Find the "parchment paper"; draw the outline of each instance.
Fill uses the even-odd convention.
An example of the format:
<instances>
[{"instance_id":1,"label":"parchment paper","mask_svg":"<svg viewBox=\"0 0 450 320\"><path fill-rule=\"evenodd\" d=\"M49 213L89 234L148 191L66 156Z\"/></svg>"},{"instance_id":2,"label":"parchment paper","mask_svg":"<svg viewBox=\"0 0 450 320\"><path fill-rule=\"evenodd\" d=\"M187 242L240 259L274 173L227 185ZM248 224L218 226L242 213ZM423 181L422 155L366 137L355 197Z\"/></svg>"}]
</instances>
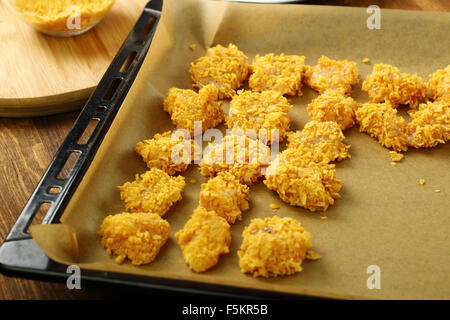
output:
<instances>
[{"instance_id":1,"label":"parchment paper","mask_svg":"<svg viewBox=\"0 0 450 320\"><path fill-rule=\"evenodd\" d=\"M389 152L366 134L360 133L357 126L346 131L347 143L351 144L352 159L337 163L337 175L343 180L342 197L325 213L328 219L322 220L322 214L286 205L261 182L251 187L250 210L244 213L244 220L232 226L231 252L221 258L218 265L206 273L198 274L191 272L183 260L173 233L182 228L197 205L200 185L208 180L199 174L197 166L192 166L184 175L187 181L196 178L197 184L187 184L182 201L174 206L165 217L171 225L171 236L154 262L147 266L117 265L102 247L97 232L104 216L125 211L116 186L132 180L136 174L146 172L146 166L133 150L136 142L173 128L168 115L162 108L163 98L169 87L192 88L188 71L190 62L205 53L204 46L234 43L252 59L256 54L279 53L306 55L306 64L313 65L322 54L335 59L348 59L358 62L361 82L371 72L373 63L387 63L399 67L402 72L417 73L426 80L429 73L448 64L450 14L440 13L381 10L381 30L369 30L366 26L367 15L365 8L352 8L297 5L264 5L187 0L181 1L165 0L162 19L148 55L136 80L87 173L64 213L61 221L74 230L79 247L79 260L76 253L75 241L58 241L71 229L61 225L40 225L32 228L32 236L47 255L56 261L67 264L77 264L82 268L187 280L318 296L347 298L356 297L389 299L450 298L449 250L450 204L450 144L422 150L409 150L404 160L395 167L391 165ZM269 203L278 203L281 207L275 214L297 218L312 235L313 249L323 257L317 261L303 263L304 271L293 276L258 280L240 272L237 255L243 229L253 218L273 216ZM304 87L304 96L290 99L295 106L290 114L293 130L300 129L309 119L305 107L318 94ZM366 283L369 276L366 271L369 265L378 265L381 271L381 289L368 290ZM367 95L360 92L360 84L352 94L358 101L368 101ZM371 65L361 64L362 58L370 57ZM197 49L193 52L187 47L197 43ZM425 179L425 186L418 185L418 179Z\"/></svg>"}]
</instances>

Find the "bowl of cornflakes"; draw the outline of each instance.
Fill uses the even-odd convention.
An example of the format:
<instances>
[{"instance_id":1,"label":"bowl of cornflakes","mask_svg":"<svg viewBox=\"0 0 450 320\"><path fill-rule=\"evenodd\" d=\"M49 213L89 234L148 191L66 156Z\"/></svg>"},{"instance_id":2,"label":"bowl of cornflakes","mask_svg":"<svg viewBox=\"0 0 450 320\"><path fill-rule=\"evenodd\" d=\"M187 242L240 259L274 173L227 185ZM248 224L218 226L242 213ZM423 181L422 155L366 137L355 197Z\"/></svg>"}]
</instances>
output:
<instances>
[{"instance_id":1,"label":"bowl of cornflakes","mask_svg":"<svg viewBox=\"0 0 450 320\"><path fill-rule=\"evenodd\" d=\"M102 20L102 19L115 3L115 0L92 0L88 1L84 0L8 0L7 2L19 15L25 22L37 30L47 35L65 37L79 35L89 30Z\"/></svg>"}]
</instances>

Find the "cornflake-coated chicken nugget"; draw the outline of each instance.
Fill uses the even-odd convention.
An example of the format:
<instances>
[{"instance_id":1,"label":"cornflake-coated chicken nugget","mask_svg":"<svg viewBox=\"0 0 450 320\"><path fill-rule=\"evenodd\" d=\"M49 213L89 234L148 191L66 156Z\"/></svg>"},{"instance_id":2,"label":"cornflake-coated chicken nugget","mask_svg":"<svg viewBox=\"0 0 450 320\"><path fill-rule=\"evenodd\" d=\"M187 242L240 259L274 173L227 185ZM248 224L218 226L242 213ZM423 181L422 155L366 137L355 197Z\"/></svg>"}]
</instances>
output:
<instances>
[{"instance_id":1,"label":"cornflake-coated chicken nugget","mask_svg":"<svg viewBox=\"0 0 450 320\"><path fill-rule=\"evenodd\" d=\"M307 158L311 161L319 163L328 163L337 160L339 161L351 157L349 150L350 146L343 143L345 137L337 123L332 121L321 122L317 121L310 121L304 126L303 130L289 133L288 136L288 143L287 147L298 150L297 152L302 155L302 157Z\"/></svg>"},{"instance_id":2,"label":"cornflake-coated chicken nugget","mask_svg":"<svg viewBox=\"0 0 450 320\"><path fill-rule=\"evenodd\" d=\"M372 102L382 102L389 101L393 108L397 108L401 104L409 104L410 108L416 108L418 103L425 95L427 88L426 84L422 82L422 78L417 76L417 74L412 75L400 72L398 68L385 64L375 64L371 73L362 84L362 90L367 92Z\"/></svg>"},{"instance_id":3,"label":"cornflake-coated chicken nugget","mask_svg":"<svg viewBox=\"0 0 450 320\"><path fill-rule=\"evenodd\" d=\"M261 57L258 55L255 57L250 68L252 72L249 78L249 86L251 90L261 92L261 91L272 90L280 92L281 94L294 95L297 93L301 97L302 78L305 66L305 57L296 55L287 55L283 54L277 55L271 53Z\"/></svg>"},{"instance_id":4,"label":"cornflake-coated chicken nugget","mask_svg":"<svg viewBox=\"0 0 450 320\"><path fill-rule=\"evenodd\" d=\"M201 185L201 190L200 194L199 205L209 211L215 211L220 216L226 219L228 223L233 224L237 220L242 220L242 211L248 210L249 189L247 185L241 184L235 176L227 172L219 172L216 177L209 179L208 182Z\"/></svg>"},{"instance_id":5,"label":"cornflake-coated chicken nugget","mask_svg":"<svg viewBox=\"0 0 450 320\"><path fill-rule=\"evenodd\" d=\"M429 92L429 98L436 100L440 98L445 96L450 97L450 64L444 69L440 69L433 73L429 75L429 84L428 88Z\"/></svg>"},{"instance_id":6,"label":"cornflake-coated chicken nugget","mask_svg":"<svg viewBox=\"0 0 450 320\"><path fill-rule=\"evenodd\" d=\"M397 110L393 108L389 102L383 103L370 103L370 102L361 105L356 112L356 119L360 126L360 131L369 133L373 137L377 139L379 143L388 148L391 148L396 151L406 151L408 147L408 143L405 120L403 117L397 115Z\"/></svg>"},{"instance_id":7,"label":"cornflake-coated chicken nugget","mask_svg":"<svg viewBox=\"0 0 450 320\"><path fill-rule=\"evenodd\" d=\"M164 110L168 112L174 125L180 129L186 129L194 136L194 126L196 121L201 121L201 126L202 130L197 133L202 133L211 128L215 127L224 120L224 114L217 99L218 97L218 90L211 84L200 89L198 93L195 92L189 89L179 89L174 87L169 90L164 100Z\"/></svg>"},{"instance_id":8,"label":"cornflake-coated chicken nugget","mask_svg":"<svg viewBox=\"0 0 450 320\"><path fill-rule=\"evenodd\" d=\"M172 139L172 131L168 131L161 134L157 134L151 139L137 143L135 150L147 164L148 168L157 168L164 171L170 175L173 175L178 172L184 172L188 167L194 158L194 153L197 146L192 138L191 140L189 136L186 140L182 135L179 139Z\"/></svg>"},{"instance_id":9,"label":"cornflake-coated chicken nugget","mask_svg":"<svg viewBox=\"0 0 450 320\"><path fill-rule=\"evenodd\" d=\"M253 132L250 136L254 135L253 139L259 137L262 142L270 144L272 141L272 134L278 131L274 138L281 142L289 129L290 121L288 113L292 107L287 100L280 92L274 91L253 92L249 91L238 91L238 94L233 97L230 103L229 115L226 119L227 126L230 128L238 128L247 133Z\"/></svg>"},{"instance_id":10,"label":"cornflake-coated chicken nugget","mask_svg":"<svg viewBox=\"0 0 450 320\"><path fill-rule=\"evenodd\" d=\"M156 214L139 212L140 213L124 213L107 216L103 221L98 233L102 238L102 244L109 255L117 255L115 261L119 264L123 263L127 258L135 265L141 265L151 263L159 252L161 248L166 242L169 236L170 228L169 223Z\"/></svg>"},{"instance_id":11,"label":"cornflake-coated chicken nugget","mask_svg":"<svg viewBox=\"0 0 450 320\"><path fill-rule=\"evenodd\" d=\"M440 143L444 143L450 139L450 96L446 99L442 97L435 101L420 105L418 111L410 114L413 119L407 126L408 138L410 142L410 145L416 148L429 147L433 147Z\"/></svg>"},{"instance_id":12,"label":"cornflake-coated chicken nugget","mask_svg":"<svg viewBox=\"0 0 450 320\"><path fill-rule=\"evenodd\" d=\"M207 49L206 55L195 60L191 65L190 71L192 80L194 82L193 86L201 88L212 83L219 91L218 95L220 99L232 97L235 93L235 89L239 88L246 79L247 79L249 71L249 65L247 56L242 52L233 44L229 44L228 48L219 45Z\"/></svg>"},{"instance_id":13,"label":"cornflake-coated chicken nugget","mask_svg":"<svg viewBox=\"0 0 450 320\"><path fill-rule=\"evenodd\" d=\"M123 185L118 187L121 198L125 203L126 210L132 212L151 212L163 216L175 202L180 201L182 198L181 194L186 184L183 176L172 177L165 172L156 168L152 168L140 176L136 174L136 180L132 182L127 182Z\"/></svg>"},{"instance_id":14,"label":"cornflake-coated chicken nugget","mask_svg":"<svg viewBox=\"0 0 450 320\"><path fill-rule=\"evenodd\" d=\"M355 112L359 104L352 98L343 96L341 93L334 91L329 91L312 100L312 101L307 108L308 113L312 119L320 122L329 121L333 121L339 124L341 129L344 130L355 125Z\"/></svg>"},{"instance_id":15,"label":"cornflake-coated chicken nugget","mask_svg":"<svg viewBox=\"0 0 450 320\"><path fill-rule=\"evenodd\" d=\"M231 240L230 226L226 220L213 211L208 211L204 208L198 207L183 228L175 234L182 252L183 257L191 270L195 272L204 272L216 265L218 262L220 255L228 253Z\"/></svg>"},{"instance_id":16,"label":"cornflake-coated chicken nugget","mask_svg":"<svg viewBox=\"0 0 450 320\"><path fill-rule=\"evenodd\" d=\"M296 149L289 148L278 155L276 159L272 161L266 172L264 183L269 189L277 192L282 200L291 205L303 207L313 212L317 210L326 211L328 207L334 203L334 199L340 198L339 192L341 188L341 181L336 176L335 164L331 164L311 162L310 159L302 157Z\"/></svg>"},{"instance_id":17,"label":"cornflake-coated chicken nugget","mask_svg":"<svg viewBox=\"0 0 450 320\"><path fill-rule=\"evenodd\" d=\"M253 219L249 225L243 231L243 241L238 252L240 266L242 273L249 273L256 277L275 277L281 275L291 275L302 270L301 264L306 254L307 249L311 247L311 234L303 228L297 220L288 217L282 218L274 216L270 218L258 219Z\"/></svg>"},{"instance_id":18,"label":"cornflake-coated chicken nugget","mask_svg":"<svg viewBox=\"0 0 450 320\"><path fill-rule=\"evenodd\" d=\"M210 145L210 150L204 156L199 166L200 172L203 176L215 176L218 172L227 171L239 179L242 184L253 185L262 175L264 168L268 166L270 159L270 149L263 143L258 140L252 139L244 135L231 134L224 137L221 143Z\"/></svg>"},{"instance_id":19,"label":"cornflake-coated chicken nugget","mask_svg":"<svg viewBox=\"0 0 450 320\"><path fill-rule=\"evenodd\" d=\"M338 91L346 95L350 95L353 86L359 82L358 75L358 71L356 63L352 61L342 60L333 60L323 55L318 61L318 65L306 67L305 78L307 85L321 94L327 91Z\"/></svg>"}]
</instances>

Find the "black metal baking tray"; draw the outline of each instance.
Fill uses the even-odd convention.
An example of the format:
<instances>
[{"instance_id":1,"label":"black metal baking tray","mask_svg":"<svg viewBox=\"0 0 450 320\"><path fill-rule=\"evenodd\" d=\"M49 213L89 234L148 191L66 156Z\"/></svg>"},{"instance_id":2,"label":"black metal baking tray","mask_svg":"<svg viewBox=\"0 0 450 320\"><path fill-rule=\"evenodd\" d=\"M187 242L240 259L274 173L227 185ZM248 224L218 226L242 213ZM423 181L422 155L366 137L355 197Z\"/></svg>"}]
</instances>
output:
<instances>
[{"instance_id":1,"label":"black metal baking tray","mask_svg":"<svg viewBox=\"0 0 450 320\"><path fill-rule=\"evenodd\" d=\"M163 0L151 0L146 7L97 87L90 97L35 190L0 248L0 270L4 275L52 281L65 281L70 274L66 273L67 266L51 260L36 244L27 230L43 202L51 204L41 224L59 223L59 219L89 166L134 81L148 51L160 19ZM84 270L80 271L82 281L107 283L202 294L235 297L275 297L274 293L257 290L253 290L185 281L118 273ZM69 157L74 151L80 155L65 179L57 178ZM86 144L78 144L79 139L83 134L92 119L98 122ZM58 193L50 193L51 188L59 189ZM277 298L291 296L276 294Z\"/></svg>"}]
</instances>

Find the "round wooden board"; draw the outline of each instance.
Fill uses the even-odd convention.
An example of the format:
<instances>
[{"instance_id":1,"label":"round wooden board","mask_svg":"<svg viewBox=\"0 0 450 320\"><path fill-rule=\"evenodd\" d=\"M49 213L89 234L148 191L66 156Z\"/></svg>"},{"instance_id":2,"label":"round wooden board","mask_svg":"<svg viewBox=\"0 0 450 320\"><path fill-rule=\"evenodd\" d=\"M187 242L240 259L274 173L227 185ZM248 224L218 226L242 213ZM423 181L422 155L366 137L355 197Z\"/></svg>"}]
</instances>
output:
<instances>
[{"instance_id":1,"label":"round wooden board","mask_svg":"<svg viewBox=\"0 0 450 320\"><path fill-rule=\"evenodd\" d=\"M113 7L99 24L84 34L74 37L62 38L47 36L36 31L21 20L17 13L7 6L4 1L0 1L0 38L1 42L0 63L0 117L25 117L46 115L65 112L81 108L103 75L140 15L148 0L117 0Z\"/></svg>"}]
</instances>

